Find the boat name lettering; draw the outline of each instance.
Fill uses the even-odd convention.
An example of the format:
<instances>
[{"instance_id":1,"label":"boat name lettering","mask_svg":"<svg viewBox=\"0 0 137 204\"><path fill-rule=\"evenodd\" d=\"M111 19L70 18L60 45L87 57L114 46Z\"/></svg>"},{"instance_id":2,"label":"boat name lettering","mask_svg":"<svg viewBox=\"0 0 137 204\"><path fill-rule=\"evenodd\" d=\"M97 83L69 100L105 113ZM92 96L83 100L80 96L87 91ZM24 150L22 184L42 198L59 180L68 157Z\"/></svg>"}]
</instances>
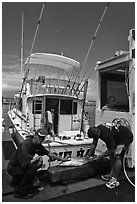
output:
<instances>
[{"instance_id":1,"label":"boat name lettering","mask_svg":"<svg viewBox=\"0 0 137 204\"><path fill-rule=\"evenodd\" d=\"M86 157L89 153L90 149L86 149L86 150L82 148L79 149L81 150L76 151L76 155L73 155L73 157ZM59 152L58 155L57 153L53 153L55 154L59 156L64 158L68 155L70 158L72 155L73 151L67 151L63 152ZM50 159L51 163L52 162L56 160L57 159L51 158Z\"/></svg>"}]
</instances>

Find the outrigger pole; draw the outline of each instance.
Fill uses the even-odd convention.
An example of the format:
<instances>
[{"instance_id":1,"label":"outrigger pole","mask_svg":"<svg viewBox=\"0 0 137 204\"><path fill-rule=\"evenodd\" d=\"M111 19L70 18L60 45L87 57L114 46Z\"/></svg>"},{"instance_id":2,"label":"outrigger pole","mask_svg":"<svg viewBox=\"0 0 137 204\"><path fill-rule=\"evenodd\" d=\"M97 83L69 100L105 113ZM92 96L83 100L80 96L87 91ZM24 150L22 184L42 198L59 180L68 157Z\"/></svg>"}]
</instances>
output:
<instances>
[{"instance_id":1,"label":"outrigger pole","mask_svg":"<svg viewBox=\"0 0 137 204\"><path fill-rule=\"evenodd\" d=\"M109 5L109 2L108 2L104 11L99 22L93 37L90 45L86 56L81 70L80 70L79 74L83 72L82 71L85 67L86 62L90 52L92 46L94 41L96 38L97 33L102 22L104 17ZM75 94L77 92L80 85L84 78L84 76L78 85L75 91Z\"/></svg>"},{"instance_id":2,"label":"outrigger pole","mask_svg":"<svg viewBox=\"0 0 137 204\"><path fill-rule=\"evenodd\" d=\"M77 87L74 94L78 95L77 94L77 90L78 92L79 90L79 94L82 89L84 85L84 92L83 103L82 107L81 120L80 134L80 136L83 128L83 124L84 108L86 100L86 96L88 84L88 78L86 78L84 84L80 90L79 89L79 87L81 83L84 79L85 75L84 78L83 76ZM94 41L96 38L97 33L101 24L105 14L108 8L109 4L109 2L108 2L102 15L98 25L96 29L90 45L86 56L81 70L80 69L79 75L81 74L85 67L86 62L92 46ZM74 84L73 85L74 87Z\"/></svg>"},{"instance_id":3,"label":"outrigger pole","mask_svg":"<svg viewBox=\"0 0 137 204\"><path fill-rule=\"evenodd\" d=\"M42 7L42 8L38 22L37 26L33 40L32 45L30 52L30 56L33 50L34 45L36 38L39 27L41 20L41 19L45 5L45 2Z\"/></svg>"},{"instance_id":4,"label":"outrigger pole","mask_svg":"<svg viewBox=\"0 0 137 204\"><path fill-rule=\"evenodd\" d=\"M41 20L42 14L45 6L45 2L42 7L42 8L39 19L35 33L33 40L32 45L29 56L27 62L28 63L33 50L34 45L36 38L36 37L39 27ZM28 74L29 70L28 69L24 75L21 89L20 94L21 97L21 92L22 92L25 80ZM21 62L22 64L22 68L23 66L23 61ZM22 42L23 44L23 39ZM23 29L23 26L22 27ZM22 35L23 37L23 34ZM23 51L22 52L23 54Z\"/></svg>"}]
</instances>

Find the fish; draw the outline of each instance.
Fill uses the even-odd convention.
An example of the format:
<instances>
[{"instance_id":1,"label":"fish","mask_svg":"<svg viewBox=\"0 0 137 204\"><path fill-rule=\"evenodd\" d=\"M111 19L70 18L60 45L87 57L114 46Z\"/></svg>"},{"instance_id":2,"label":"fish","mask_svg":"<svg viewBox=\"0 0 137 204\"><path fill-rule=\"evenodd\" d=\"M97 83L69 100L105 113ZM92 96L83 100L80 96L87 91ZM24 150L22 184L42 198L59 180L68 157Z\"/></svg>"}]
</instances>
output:
<instances>
[{"instance_id":1,"label":"fish","mask_svg":"<svg viewBox=\"0 0 137 204\"><path fill-rule=\"evenodd\" d=\"M74 167L83 165L89 162L93 161L94 158L92 157L85 157L81 158L69 158L69 160L64 162L62 162L58 165L63 167L67 166L65 167L70 166Z\"/></svg>"}]
</instances>

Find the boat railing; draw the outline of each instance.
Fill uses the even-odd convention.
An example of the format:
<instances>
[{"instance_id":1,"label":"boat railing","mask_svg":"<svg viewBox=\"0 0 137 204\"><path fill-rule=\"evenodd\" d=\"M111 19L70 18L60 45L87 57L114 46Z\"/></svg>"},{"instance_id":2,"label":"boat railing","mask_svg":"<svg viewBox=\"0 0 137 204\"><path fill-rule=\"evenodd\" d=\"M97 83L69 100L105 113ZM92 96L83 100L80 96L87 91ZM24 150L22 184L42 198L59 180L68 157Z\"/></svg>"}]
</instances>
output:
<instances>
[{"instance_id":1,"label":"boat railing","mask_svg":"<svg viewBox=\"0 0 137 204\"><path fill-rule=\"evenodd\" d=\"M44 94L57 94L70 95L74 96L75 95L75 91L78 85L78 83L75 83L74 87L73 84L75 82L70 81L70 82L67 80L61 80L63 79L58 80L54 79L55 80L46 79L45 83L44 81L42 81L34 80L34 79L29 81L30 85L30 93L31 95ZM83 92L83 89L80 91Z\"/></svg>"}]
</instances>

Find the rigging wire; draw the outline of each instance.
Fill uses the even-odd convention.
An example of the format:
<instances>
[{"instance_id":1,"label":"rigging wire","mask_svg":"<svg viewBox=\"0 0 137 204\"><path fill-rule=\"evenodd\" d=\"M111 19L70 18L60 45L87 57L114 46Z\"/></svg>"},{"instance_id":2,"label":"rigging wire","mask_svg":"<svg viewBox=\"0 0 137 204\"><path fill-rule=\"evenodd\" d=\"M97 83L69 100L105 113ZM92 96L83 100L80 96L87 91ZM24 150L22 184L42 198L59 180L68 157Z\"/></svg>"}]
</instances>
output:
<instances>
[{"instance_id":1,"label":"rigging wire","mask_svg":"<svg viewBox=\"0 0 137 204\"><path fill-rule=\"evenodd\" d=\"M86 62L88 58L90 51L95 39L96 39L96 36L98 31L100 27L104 17L109 5L109 2L108 2L102 15L100 20L96 29L93 37L90 45L86 56L81 70L80 69L79 76L81 74L85 67ZM83 80L83 77L76 89L75 93L76 93L80 85L80 84Z\"/></svg>"}]
</instances>

